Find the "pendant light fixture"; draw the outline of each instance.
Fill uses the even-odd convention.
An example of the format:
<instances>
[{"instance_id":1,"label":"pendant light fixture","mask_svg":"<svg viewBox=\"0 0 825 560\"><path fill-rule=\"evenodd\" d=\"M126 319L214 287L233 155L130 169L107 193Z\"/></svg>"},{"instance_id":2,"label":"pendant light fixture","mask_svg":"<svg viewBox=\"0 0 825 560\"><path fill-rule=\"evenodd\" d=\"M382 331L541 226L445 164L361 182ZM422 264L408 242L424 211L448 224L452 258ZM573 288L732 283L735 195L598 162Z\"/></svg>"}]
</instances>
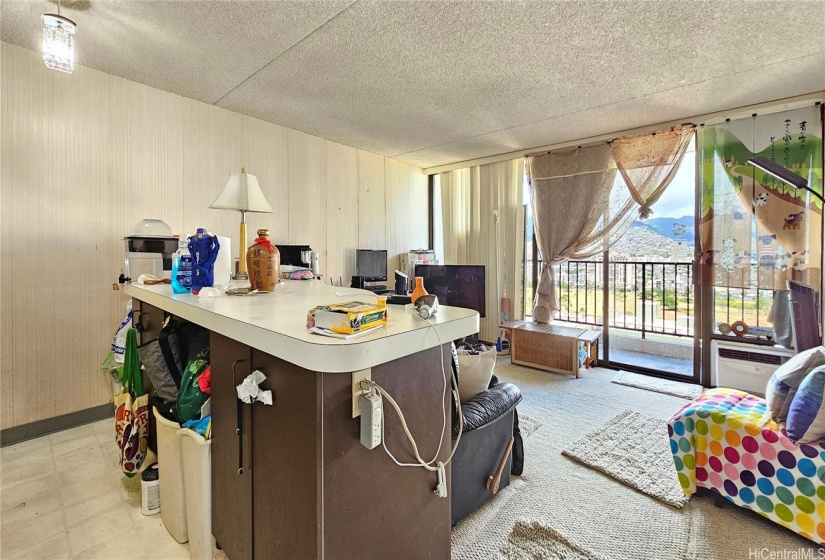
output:
<instances>
[{"instance_id":1,"label":"pendant light fixture","mask_svg":"<svg viewBox=\"0 0 825 560\"><path fill-rule=\"evenodd\" d=\"M74 22L60 15L60 0L58 0L58 14L46 13L41 16L43 23L43 58L45 65L49 68L68 73L72 73L74 66L74 37L77 27Z\"/></svg>"}]
</instances>

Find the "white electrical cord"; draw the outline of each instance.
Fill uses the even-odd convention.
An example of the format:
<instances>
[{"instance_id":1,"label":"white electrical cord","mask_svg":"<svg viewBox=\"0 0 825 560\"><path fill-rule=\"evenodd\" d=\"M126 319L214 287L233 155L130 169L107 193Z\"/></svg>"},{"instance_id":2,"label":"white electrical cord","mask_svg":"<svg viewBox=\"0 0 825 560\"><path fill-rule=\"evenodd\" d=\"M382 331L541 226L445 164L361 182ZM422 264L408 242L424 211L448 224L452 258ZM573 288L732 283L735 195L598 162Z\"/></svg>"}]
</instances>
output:
<instances>
[{"instance_id":1,"label":"white electrical cord","mask_svg":"<svg viewBox=\"0 0 825 560\"><path fill-rule=\"evenodd\" d=\"M382 446L388 455L398 466L407 467L420 467L421 463L401 463L386 446L385 429L385 420L383 403L382 402L381 413L382 417L381 430ZM446 412L442 405L442 430L438 447L433 459L426 463L431 464L435 462L440 454L447 423ZM441 362L443 386L441 402L443 403L446 395L447 377L444 367L443 352L443 345L440 345L441 353ZM392 404L402 419L402 425L405 424L402 414L396 404ZM383 402L383 396L378 387L376 387L379 397ZM393 399L387 395L389 400L394 403Z\"/></svg>"},{"instance_id":2,"label":"white electrical cord","mask_svg":"<svg viewBox=\"0 0 825 560\"><path fill-rule=\"evenodd\" d=\"M463 420L460 401L457 394L458 386L454 371L451 371L452 383L456 393L456 401L459 429L456 440L446 460L437 463L434 467L432 463L436 462L445 435L447 423L446 411L442 405L443 424L438 449L434 458L430 461L424 461L421 457L416 443L408 427L404 416L399 406L388 392L377 383L371 380L365 380L361 383L375 388L383 398L388 400L398 415L407 438L412 446L417 463L401 463L388 449L385 442L384 431L385 419L382 405L382 446L393 461L400 466L422 467L432 472L443 472L444 467L450 462L454 455L460 441L463 428ZM415 314L421 320L426 322L435 333L438 339L441 352L441 362L444 385L441 402L443 403L446 395L446 373L444 368L443 343L437 331L432 324Z\"/></svg>"}]
</instances>

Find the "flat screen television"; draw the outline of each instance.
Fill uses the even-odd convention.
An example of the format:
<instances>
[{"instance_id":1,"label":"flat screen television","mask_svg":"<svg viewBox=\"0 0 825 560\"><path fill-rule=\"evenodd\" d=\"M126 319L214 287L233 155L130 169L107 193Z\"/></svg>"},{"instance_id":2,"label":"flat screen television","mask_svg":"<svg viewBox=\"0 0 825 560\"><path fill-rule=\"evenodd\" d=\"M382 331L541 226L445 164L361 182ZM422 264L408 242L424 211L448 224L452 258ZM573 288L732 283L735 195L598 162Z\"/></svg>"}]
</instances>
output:
<instances>
[{"instance_id":1,"label":"flat screen television","mask_svg":"<svg viewBox=\"0 0 825 560\"><path fill-rule=\"evenodd\" d=\"M355 275L364 277L364 282L387 281L387 250L376 250L356 249Z\"/></svg>"},{"instance_id":2,"label":"flat screen television","mask_svg":"<svg viewBox=\"0 0 825 560\"><path fill-rule=\"evenodd\" d=\"M439 304L477 310L482 318L486 316L486 292L485 265L415 265L415 277L424 277L424 286L428 293L437 295Z\"/></svg>"}]
</instances>

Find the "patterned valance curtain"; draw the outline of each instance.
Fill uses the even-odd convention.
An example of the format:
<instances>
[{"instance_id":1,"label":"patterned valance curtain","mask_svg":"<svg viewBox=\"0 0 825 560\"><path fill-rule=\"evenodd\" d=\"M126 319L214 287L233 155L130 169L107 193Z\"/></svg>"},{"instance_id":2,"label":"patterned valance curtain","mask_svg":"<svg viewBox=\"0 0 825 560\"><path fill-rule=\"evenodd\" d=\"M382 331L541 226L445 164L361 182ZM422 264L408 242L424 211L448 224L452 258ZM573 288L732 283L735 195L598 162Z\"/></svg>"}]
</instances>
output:
<instances>
[{"instance_id":1,"label":"patterned valance curtain","mask_svg":"<svg viewBox=\"0 0 825 560\"><path fill-rule=\"evenodd\" d=\"M798 190L746 163L753 156L764 156L807 179L811 187L821 194L823 182L823 153L820 107L810 107L729 122L700 129L698 136L699 167L701 195L700 234L701 249L700 282L713 286L787 290L787 281L794 279L808 284L820 290L822 203L805 190Z\"/></svg>"},{"instance_id":2,"label":"patterned valance curtain","mask_svg":"<svg viewBox=\"0 0 825 560\"><path fill-rule=\"evenodd\" d=\"M599 146L580 148L568 152L526 157L526 168L531 188L531 199L536 240L543 262L533 307L534 321L548 324L559 308L552 265L571 259L587 258L605 250L615 243L635 220L635 204L617 171L610 147L605 144Z\"/></svg>"},{"instance_id":3,"label":"patterned valance curtain","mask_svg":"<svg viewBox=\"0 0 825 560\"><path fill-rule=\"evenodd\" d=\"M639 218L646 219L653 212L651 208L659 199L675 176L685 153L693 137L694 125L685 125L653 133L624 137L609 142L618 169L626 183L631 196L639 205Z\"/></svg>"}]
</instances>

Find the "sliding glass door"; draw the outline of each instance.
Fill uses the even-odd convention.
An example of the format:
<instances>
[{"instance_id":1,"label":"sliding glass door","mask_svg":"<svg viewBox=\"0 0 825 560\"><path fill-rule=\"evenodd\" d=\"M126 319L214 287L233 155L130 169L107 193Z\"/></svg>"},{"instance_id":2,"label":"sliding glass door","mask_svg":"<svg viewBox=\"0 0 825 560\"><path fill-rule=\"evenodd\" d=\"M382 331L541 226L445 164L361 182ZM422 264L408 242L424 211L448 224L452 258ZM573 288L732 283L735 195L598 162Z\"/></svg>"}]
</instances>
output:
<instances>
[{"instance_id":1,"label":"sliding glass door","mask_svg":"<svg viewBox=\"0 0 825 560\"><path fill-rule=\"evenodd\" d=\"M696 191L695 186L695 151L691 148L667 191L653 207L653 215L645 220L637 220L625 236L607 252L586 260L569 260L556 266L556 288L560 309L554 318L557 323L603 330L600 361L613 367L686 380L698 380L699 370L696 360L697 306L697 290L694 260L695 250ZM533 233L530 204L525 203L525 315L529 315L541 265Z\"/></svg>"}]
</instances>

